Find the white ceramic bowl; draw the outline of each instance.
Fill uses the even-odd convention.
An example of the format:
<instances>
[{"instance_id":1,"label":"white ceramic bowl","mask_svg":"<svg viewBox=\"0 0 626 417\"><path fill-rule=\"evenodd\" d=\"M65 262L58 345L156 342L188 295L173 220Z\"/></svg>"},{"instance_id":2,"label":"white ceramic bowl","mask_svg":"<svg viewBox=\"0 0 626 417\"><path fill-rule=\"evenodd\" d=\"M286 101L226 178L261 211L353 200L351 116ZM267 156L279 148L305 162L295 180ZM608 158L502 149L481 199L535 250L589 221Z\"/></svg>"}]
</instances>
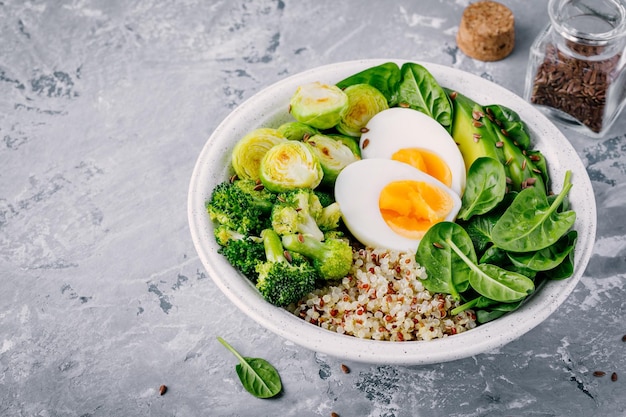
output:
<instances>
[{"instance_id":1,"label":"white ceramic bowl","mask_svg":"<svg viewBox=\"0 0 626 417\"><path fill-rule=\"evenodd\" d=\"M457 91L483 104L501 104L514 109L527 124L534 142L534 148L541 150L547 159L550 172L557 192L566 170L572 170L573 187L569 195L572 207L578 213L574 228L578 231L578 240L575 252L575 268L573 276L565 280L548 282L517 311L466 332L449 337L430 341L413 341L397 342L365 340L324 330L266 302L247 279L235 271L219 253L213 234L213 226L205 210L205 203L215 185L227 179L232 172L230 168L230 154L235 142L246 133L258 127L275 127L292 119L288 112L288 100L299 85L314 81L333 83L362 70L391 60L360 60L339 63L320 67L289 77L268 87L250 98L232 112L215 130L200 153L191 178L188 199L188 216L193 243L206 270L220 289L236 306L261 325L278 335L306 348L348 360L382 364L424 364L444 362L467 357L494 349L513 341L538 325L559 307L572 291L582 276L591 254L596 232L596 207L591 183L584 167L576 152L559 130L543 115L529 104L508 90L477 76L444 66L420 62L431 72L441 85Z\"/></svg>"}]
</instances>

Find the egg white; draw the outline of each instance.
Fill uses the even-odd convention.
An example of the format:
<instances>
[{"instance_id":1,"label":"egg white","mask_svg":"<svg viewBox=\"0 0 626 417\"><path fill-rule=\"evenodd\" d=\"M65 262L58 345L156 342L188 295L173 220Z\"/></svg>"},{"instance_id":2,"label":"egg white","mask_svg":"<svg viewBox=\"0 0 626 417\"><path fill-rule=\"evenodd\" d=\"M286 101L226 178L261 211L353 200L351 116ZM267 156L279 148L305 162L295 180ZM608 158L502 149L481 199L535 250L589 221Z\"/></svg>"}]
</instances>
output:
<instances>
[{"instance_id":1,"label":"egg white","mask_svg":"<svg viewBox=\"0 0 626 417\"><path fill-rule=\"evenodd\" d=\"M399 234L389 227L380 212L379 200L382 189L391 182L405 180L422 181L446 190L452 199L453 207L444 220L453 221L456 217L461 206L460 197L443 183L408 164L390 159L373 158L360 160L349 165L340 172L335 184L335 198L341 209L344 223L356 239L366 246L401 251L416 251L421 239L410 239Z\"/></svg>"},{"instance_id":2,"label":"egg white","mask_svg":"<svg viewBox=\"0 0 626 417\"><path fill-rule=\"evenodd\" d=\"M452 177L451 189L461 197L465 187L466 177L466 167L461 153L452 137L437 121L425 114L414 109L395 107L381 111L369 120L366 126L367 131L361 135L360 142L361 153L363 159L374 158L381 158L390 159L394 153L401 149L410 148L421 148L436 154L447 164L451 171Z\"/></svg>"}]
</instances>

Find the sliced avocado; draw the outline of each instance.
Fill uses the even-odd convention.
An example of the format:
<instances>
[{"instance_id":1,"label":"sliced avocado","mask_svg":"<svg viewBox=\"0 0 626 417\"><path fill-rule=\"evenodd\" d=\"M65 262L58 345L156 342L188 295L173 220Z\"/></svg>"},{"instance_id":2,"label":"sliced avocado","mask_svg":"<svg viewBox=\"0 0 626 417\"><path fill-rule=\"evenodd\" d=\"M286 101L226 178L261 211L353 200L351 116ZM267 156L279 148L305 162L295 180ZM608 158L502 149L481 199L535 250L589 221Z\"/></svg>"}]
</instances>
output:
<instances>
[{"instance_id":1,"label":"sliced avocado","mask_svg":"<svg viewBox=\"0 0 626 417\"><path fill-rule=\"evenodd\" d=\"M494 158L500 161L504 161L504 156L501 148L496 147L497 140L494 136L493 131L486 126L482 120L484 113L483 108L478 104L467 97L455 92L449 93L453 105L454 113L452 128L452 136L459 147L464 159L465 165L467 170L477 158L486 156Z\"/></svg>"}]
</instances>

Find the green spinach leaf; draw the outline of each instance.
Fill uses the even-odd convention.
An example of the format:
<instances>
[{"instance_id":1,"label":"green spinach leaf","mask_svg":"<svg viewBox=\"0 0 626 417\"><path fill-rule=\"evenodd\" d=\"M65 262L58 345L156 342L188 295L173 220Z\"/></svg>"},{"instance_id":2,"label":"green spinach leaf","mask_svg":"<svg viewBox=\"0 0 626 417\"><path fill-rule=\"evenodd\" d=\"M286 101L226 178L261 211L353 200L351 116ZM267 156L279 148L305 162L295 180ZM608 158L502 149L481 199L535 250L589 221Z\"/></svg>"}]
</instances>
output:
<instances>
[{"instance_id":1,"label":"green spinach leaf","mask_svg":"<svg viewBox=\"0 0 626 417\"><path fill-rule=\"evenodd\" d=\"M507 253L508 257L514 265L537 271L545 271L553 269L560 265L570 254L574 250L577 239L577 231L571 230L554 244L541 250L535 252L517 253Z\"/></svg>"},{"instance_id":2,"label":"green spinach leaf","mask_svg":"<svg viewBox=\"0 0 626 417\"><path fill-rule=\"evenodd\" d=\"M506 176L504 165L499 161L493 158L487 157L479 157L473 162L468 171L467 176L466 187L462 199L462 205L459 213L457 217L463 220L467 220L473 216L487 213L498 205L504 198L506 191Z\"/></svg>"},{"instance_id":3,"label":"green spinach leaf","mask_svg":"<svg viewBox=\"0 0 626 417\"><path fill-rule=\"evenodd\" d=\"M250 358L241 356L233 347L220 337L217 337L218 341L239 359L240 363L236 367L236 372L244 388L251 394L258 398L270 398L275 396L282 390L282 383L279 375L276 369L264 359L258 358Z\"/></svg>"},{"instance_id":4,"label":"green spinach leaf","mask_svg":"<svg viewBox=\"0 0 626 417\"><path fill-rule=\"evenodd\" d=\"M507 313L513 311L517 310L521 305L524 300L511 303L499 303L492 305L485 309L477 310L476 313L477 319L476 319L479 324L483 324L501 317Z\"/></svg>"},{"instance_id":5,"label":"green spinach leaf","mask_svg":"<svg viewBox=\"0 0 626 417\"><path fill-rule=\"evenodd\" d=\"M514 302L522 299L534 291L534 284L532 280L525 276L490 264L476 264L476 261L467 257L463 251L452 241L448 239L446 242L450 247L470 269L469 279L469 283L473 290L485 297L496 301L505 302Z\"/></svg>"},{"instance_id":6,"label":"green spinach leaf","mask_svg":"<svg viewBox=\"0 0 626 417\"><path fill-rule=\"evenodd\" d=\"M570 181L571 171L566 173L563 189L557 198L550 205L547 198L539 189L532 187L521 190L511 205L493 227L491 235L494 244L507 251L514 252L529 252L541 250L555 243L573 226L576 216L575 211L567 211L559 212L558 208L571 189L572 185Z\"/></svg>"},{"instance_id":7,"label":"green spinach leaf","mask_svg":"<svg viewBox=\"0 0 626 417\"><path fill-rule=\"evenodd\" d=\"M453 116L453 107L447 94L430 72L422 66L416 63L404 63L401 68L401 80L398 89L398 104L405 105L428 115L437 121L449 132L451 131Z\"/></svg>"},{"instance_id":8,"label":"green spinach leaf","mask_svg":"<svg viewBox=\"0 0 626 417\"><path fill-rule=\"evenodd\" d=\"M467 256L475 262L476 256L472 242L463 228L456 223L448 222L440 222L431 227L420 241L416 255L418 262L427 269L428 277L422 283L428 291L450 294L456 300L460 300L460 293L468 289L470 269L462 259L455 255L451 248L451 242L457 242L463 252L468 254Z\"/></svg>"}]
</instances>

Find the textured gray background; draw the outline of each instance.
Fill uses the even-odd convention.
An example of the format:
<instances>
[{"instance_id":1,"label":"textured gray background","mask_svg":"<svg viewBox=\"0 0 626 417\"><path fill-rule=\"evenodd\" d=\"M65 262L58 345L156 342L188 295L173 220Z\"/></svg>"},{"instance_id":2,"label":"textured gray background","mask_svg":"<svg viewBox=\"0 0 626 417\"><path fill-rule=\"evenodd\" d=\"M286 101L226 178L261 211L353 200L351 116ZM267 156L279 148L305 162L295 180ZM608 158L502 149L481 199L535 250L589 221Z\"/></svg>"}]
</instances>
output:
<instances>
[{"instance_id":1,"label":"textured gray background","mask_svg":"<svg viewBox=\"0 0 626 417\"><path fill-rule=\"evenodd\" d=\"M287 76L323 64L362 58L395 58L428 61L466 70L493 81L521 95L530 44L548 20L545 0L502 0L516 15L517 43L513 54L501 62L485 63L466 58L456 47L455 36L467 0L381 1L279 1L273 0L199 1L116 0L34 1L0 1L0 376L0 416L328 416L333 410L342 417L475 416L626 416L625 299L626 242L626 122L620 121L604 139L587 139L563 128L587 167L594 186L599 218L597 242L587 272L567 302L541 326L501 349L451 363L418 367L378 366L346 362L353 372L342 374L339 360L301 348L269 333L237 310L217 289L196 256L187 226L186 193L194 162L210 133L229 112L257 91ZM257 400L242 390L234 372L235 358L215 340L220 334L245 355L265 357L281 372L284 394L273 400ZM622 377L616 382L591 376L594 370L615 371ZM166 396L157 395L161 383L170 386Z\"/></svg>"}]
</instances>

